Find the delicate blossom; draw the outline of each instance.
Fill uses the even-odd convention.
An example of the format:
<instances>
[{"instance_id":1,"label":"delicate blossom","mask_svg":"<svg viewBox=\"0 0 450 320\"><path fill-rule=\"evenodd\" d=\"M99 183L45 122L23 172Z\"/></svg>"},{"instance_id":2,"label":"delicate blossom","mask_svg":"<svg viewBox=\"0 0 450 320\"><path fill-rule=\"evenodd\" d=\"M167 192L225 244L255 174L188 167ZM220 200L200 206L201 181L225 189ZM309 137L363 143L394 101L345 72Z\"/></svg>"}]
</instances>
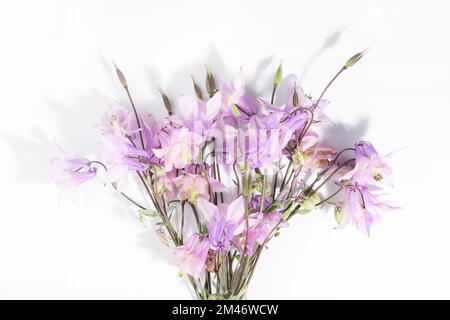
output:
<instances>
[{"instance_id":1,"label":"delicate blossom","mask_svg":"<svg viewBox=\"0 0 450 320\"><path fill-rule=\"evenodd\" d=\"M130 113L124 106L115 103L110 105L107 111L103 115L101 121L101 128L103 132L107 134L114 133L118 135L132 136L136 130L134 122Z\"/></svg>"},{"instance_id":2,"label":"delicate blossom","mask_svg":"<svg viewBox=\"0 0 450 320\"><path fill-rule=\"evenodd\" d=\"M56 157L51 160L52 169L53 171L52 175L55 183L60 189L62 194L69 196L73 194L73 193L79 185L94 178L97 172L97 168L93 166L92 161L80 156L73 156L63 153L62 157Z\"/></svg>"},{"instance_id":3,"label":"delicate blossom","mask_svg":"<svg viewBox=\"0 0 450 320\"><path fill-rule=\"evenodd\" d=\"M208 238L200 235L199 233L193 233L182 246L175 248L174 253L174 258L171 264L177 265L180 270L196 278L204 278L205 264L207 258L210 245L210 242Z\"/></svg>"},{"instance_id":4,"label":"delicate blossom","mask_svg":"<svg viewBox=\"0 0 450 320\"><path fill-rule=\"evenodd\" d=\"M105 180L106 183L118 182L119 188L126 182L129 171L135 171L142 172L148 169L149 165L148 162L148 153L144 150L137 147L124 137L119 137L113 134L105 134L103 138L104 150L104 158L106 163L110 165Z\"/></svg>"},{"instance_id":5,"label":"delicate blossom","mask_svg":"<svg viewBox=\"0 0 450 320\"><path fill-rule=\"evenodd\" d=\"M390 156L391 155L383 156L379 154L370 142L365 141L361 141L355 144L355 168L344 177L350 179L354 182L363 185L369 184L372 185L392 185L391 174L392 176L392 170L388 163Z\"/></svg>"},{"instance_id":6,"label":"delicate blossom","mask_svg":"<svg viewBox=\"0 0 450 320\"><path fill-rule=\"evenodd\" d=\"M161 141L161 149L152 149L155 156L163 160L165 170L169 172L172 168L181 169L192 163L197 157L200 151L200 147L202 142L202 138L198 133L190 132L187 128L183 127L182 128L173 130L168 141Z\"/></svg>"},{"instance_id":7,"label":"delicate blossom","mask_svg":"<svg viewBox=\"0 0 450 320\"><path fill-rule=\"evenodd\" d=\"M342 217L337 228L342 228L351 223L355 225L359 229L368 235L370 235L370 231L371 227L379 223L380 219L380 211L395 209L396 207L388 203L382 201L371 193L366 186L356 185L346 187L346 202L341 203Z\"/></svg>"},{"instance_id":8,"label":"delicate blossom","mask_svg":"<svg viewBox=\"0 0 450 320\"><path fill-rule=\"evenodd\" d=\"M211 248L215 250L228 250L232 240L234 237L242 232L244 227L244 216L245 212L243 198L239 197L228 205L228 204L223 203L216 206L200 197L198 200L198 207L205 218L211 244Z\"/></svg>"},{"instance_id":9,"label":"delicate blossom","mask_svg":"<svg viewBox=\"0 0 450 320\"><path fill-rule=\"evenodd\" d=\"M210 192L221 192L226 191L226 186L211 177L208 178L201 174L192 174L186 173L186 174L179 176L174 179L175 184L178 189L178 200L186 200L193 204L196 204L199 197L201 197L206 200L210 200Z\"/></svg>"}]
</instances>

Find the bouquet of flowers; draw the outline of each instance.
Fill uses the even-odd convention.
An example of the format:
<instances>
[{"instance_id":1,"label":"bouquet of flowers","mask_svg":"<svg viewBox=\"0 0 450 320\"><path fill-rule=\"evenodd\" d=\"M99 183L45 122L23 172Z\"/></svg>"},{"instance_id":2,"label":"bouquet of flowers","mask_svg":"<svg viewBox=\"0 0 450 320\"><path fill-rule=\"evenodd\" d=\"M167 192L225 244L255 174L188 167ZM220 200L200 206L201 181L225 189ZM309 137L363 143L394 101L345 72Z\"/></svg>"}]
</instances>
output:
<instances>
[{"instance_id":1,"label":"bouquet of flowers","mask_svg":"<svg viewBox=\"0 0 450 320\"><path fill-rule=\"evenodd\" d=\"M381 199L374 190L390 184L391 169L388 164L390 155L381 155L370 142L360 141L342 150L338 150L321 142L316 128L331 122L324 112L328 102L322 98L329 87L338 76L360 60L365 52L352 56L327 85L317 99L307 96L294 79L290 84L282 104L275 104L274 99L282 78L282 65L275 71L271 98L253 98L248 93L242 69L233 81L217 87L211 69L207 68L204 89L192 78L195 96L180 95L176 114L167 95L161 90L162 100L168 114L163 121L155 121L150 114L138 112L131 95L126 78L116 65L115 70L129 100L129 106L111 104L101 120L100 127L104 149L100 160L65 154L52 159L55 181L65 193L72 193L77 187L101 174L105 184L113 187L119 195L136 206L139 219L144 222L150 218L154 221L153 226L162 242L173 255L172 264L178 267L180 276L186 276L198 299L244 299L260 257L270 240L279 235L292 218L328 206L333 208L337 229L352 224L368 235L371 227L379 221L379 212L394 207ZM135 182L145 192L147 199L136 200L127 187L131 176L136 178Z\"/></svg>"}]
</instances>

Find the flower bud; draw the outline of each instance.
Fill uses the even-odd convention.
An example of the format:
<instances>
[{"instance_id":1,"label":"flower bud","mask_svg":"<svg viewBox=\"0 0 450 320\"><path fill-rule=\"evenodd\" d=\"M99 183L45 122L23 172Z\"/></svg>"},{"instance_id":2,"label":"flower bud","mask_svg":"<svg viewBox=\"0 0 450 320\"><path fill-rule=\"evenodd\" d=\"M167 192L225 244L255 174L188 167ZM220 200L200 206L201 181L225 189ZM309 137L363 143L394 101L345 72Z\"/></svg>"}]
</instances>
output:
<instances>
[{"instance_id":1,"label":"flower bud","mask_svg":"<svg viewBox=\"0 0 450 320\"><path fill-rule=\"evenodd\" d=\"M368 49L365 49L365 50L356 54L349 59L347 61L344 66L344 68L349 68L356 64L363 56L367 53Z\"/></svg>"},{"instance_id":2,"label":"flower bud","mask_svg":"<svg viewBox=\"0 0 450 320\"><path fill-rule=\"evenodd\" d=\"M211 97L215 94L217 90L216 89L215 80L210 68L208 67L206 67L207 74L206 75L206 88L209 95Z\"/></svg>"},{"instance_id":3,"label":"flower bud","mask_svg":"<svg viewBox=\"0 0 450 320\"><path fill-rule=\"evenodd\" d=\"M235 103L231 102L231 106L232 110L233 113L236 118L239 118L240 114L239 115L239 111Z\"/></svg>"},{"instance_id":4,"label":"flower bud","mask_svg":"<svg viewBox=\"0 0 450 320\"><path fill-rule=\"evenodd\" d=\"M191 76L193 83L195 93L198 99L203 100L202 92L200 88L196 82L193 76L191 74Z\"/></svg>"},{"instance_id":5,"label":"flower bud","mask_svg":"<svg viewBox=\"0 0 450 320\"><path fill-rule=\"evenodd\" d=\"M164 105L167 110L168 114L171 115L173 114L173 109L171 103L169 99L162 89L160 87L159 91L162 97Z\"/></svg>"},{"instance_id":6,"label":"flower bud","mask_svg":"<svg viewBox=\"0 0 450 320\"><path fill-rule=\"evenodd\" d=\"M282 61L281 61L278 67L274 76L273 84L276 88L280 83L282 78Z\"/></svg>"},{"instance_id":7,"label":"flower bud","mask_svg":"<svg viewBox=\"0 0 450 320\"><path fill-rule=\"evenodd\" d=\"M128 86L126 79L123 73L117 66L114 62L113 64L114 65L116 72L117 76L119 80L124 88L127 88Z\"/></svg>"},{"instance_id":8,"label":"flower bud","mask_svg":"<svg viewBox=\"0 0 450 320\"><path fill-rule=\"evenodd\" d=\"M342 220L343 216L342 208L340 206L336 206L334 209L334 217L337 223L340 224Z\"/></svg>"},{"instance_id":9,"label":"flower bud","mask_svg":"<svg viewBox=\"0 0 450 320\"><path fill-rule=\"evenodd\" d=\"M293 97L292 102L293 106L298 106L300 102L299 99L298 94L296 89L295 89L293 95Z\"/></svg>"}]
</instances>

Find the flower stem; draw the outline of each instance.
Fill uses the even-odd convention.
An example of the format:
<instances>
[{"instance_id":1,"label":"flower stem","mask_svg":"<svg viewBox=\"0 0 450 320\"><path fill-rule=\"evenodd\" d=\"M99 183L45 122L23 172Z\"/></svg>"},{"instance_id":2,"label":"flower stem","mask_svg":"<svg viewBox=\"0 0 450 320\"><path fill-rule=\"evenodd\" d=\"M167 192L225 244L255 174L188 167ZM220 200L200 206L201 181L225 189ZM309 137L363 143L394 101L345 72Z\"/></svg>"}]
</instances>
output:
<instances>
[{"instance_id":1,"label":"flower stem","mask_svg":"<svg viewBox=\"0 0 450 320\"><path fill-rule=\"evenodd\" d=\"M317 106L320 101L328 89L331 85L338 77L343 71L347 69L345 66L341 68L337 73L329 82L323 90L319 97L316 101L312 108L314 110Z\"/></svg>"}]
</instances>

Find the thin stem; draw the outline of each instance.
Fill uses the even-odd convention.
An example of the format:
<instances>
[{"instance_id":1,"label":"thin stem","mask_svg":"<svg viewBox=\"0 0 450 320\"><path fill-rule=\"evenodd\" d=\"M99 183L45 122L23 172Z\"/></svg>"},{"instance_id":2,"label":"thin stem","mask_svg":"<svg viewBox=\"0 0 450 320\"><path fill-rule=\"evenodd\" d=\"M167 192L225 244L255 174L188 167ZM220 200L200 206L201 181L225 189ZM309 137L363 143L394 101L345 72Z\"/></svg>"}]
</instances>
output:
<instances>
[{"instance_id":1,"label":"thin stem","mask_svg":"<svg viewBox=\"0 0 450 320\"><path fill-rule=\"evenodd\" d=\"M345 186L341 186L339 189L328 197L314 205L316 206L316 207L321 205L322 204L326 202L338 194L344 187Z\"/></svg>"},{"instance_id":2,"label":"thin stem","mask_svg":"<svg viewBox=\"0 0 450 320\"><path fill-rule=\"evenodd\" d=\"M271 96L271 103L273 106L275 95L275 94L277 87L278 86L274 85L273 88Z\"/></svg>"},{"instance_id":3,"label":"thin stem","mask_svg":"<svg viewBox=\"0 0 450 320\"><path fill-rule=\"evenodd\" d=\"M181 206L181 222L180 233L181 243L183 243L184 233L185 215L185 203L186 202L182 201Z\"/></svg>"},{"instance_id":4,"label":"thin stem","mask_svg":"<svg viewBox=\"0 0 450 320\"><path fill-rule=\"evenodd\" d=\"M125 193L121 192L120 193L121 195L132 203L138 207L143 210L148 210L147 208L142 205L138 203L127 195Z\"/></svg>"},{"instance_id":5,"label":"thin stem","mask_svg":"<svg viewBox=\"0 0 450 320\"><path fill-rule=\"evenodd\" d=\"M336 162L338 159L344 152L349 151L354 151L357 149L353 148L349 147L350 148L345 148L340 151L335 157L332 161L332 163Z\"/></svg>"},{"instance_id":6,"label":"thin stem","mask_svg":"<svg viewBox=\"0 0 450 320\"><path fill-rule=\"evenodd\" d=\"M317 192L328 180L332 177L343 167L349 163L355 160L356 159L350 159L346 161L345 162L338 166L338 168L333 171L318 187L313 190L313 193Z\"/></svg>"},{"instance_id":7,"label":"thin stem","mask_svg":"<svg viewBox=\"0 0 450 320\"><path fill-rule=\"evenodd\" d=\"M109 171L108 170L105 164L100 161L94 160L95 161L90 161L89 165L92 164L97 164L101 166L102 166L102 167L105 171Z\"/></svg>"},{"instance_id":8,"label":"thin stem","mask_svg":"<svg viewBox=\"0 0 450 320\"><path fill-rule=\"evenodd\" d=\"M140 204L124 193L122 192L120 192L121 195L135 205L140 208L144 210L148 210L147 208ZM96 164L100 165L107 173L108 170L105 164L100 161L94 160L95 161L91 161L90 164ZM115 183L111 183L111 184L116 191L117 189L117 185L116 187Z\"/></svg>"},{"instance_id":9,"label":"thin stem","mask_svg":"<svg viewBox=\"0 0 450 320\"><path fill-rule=\"evenodd\" d=\"M288 178L288 173L292 167L292 161L290 161L286 170L285 174L284 174L282 182L280 186L280 190L279 193L281 193L283 191L286 181L287 176ZM293 171L291 171L290 173L291 175Z\"/></svg>"},{"instance_id":10,"label":"thin stem","mask_svg":"<svg viewBox=\"0 0 450 320\"><path fill-rule=\"evenodd\" d=\"M326 86L319 97L316 102L312 108L314 110L317 106L320 101L324 95L325 93L331 85L342 72L347 69L344 65L338 72L331 80Z\"/></svg>"},{"instance_id":11,"label":"thin stem","mask_svg":"<svg viewBox=\"0 0 450 320\"><path fill-rule=\"evenodd\" d=\"M137 111L134 103L129 90L128 86L124 86L124 88L126 92L132 106L137 123L139 131L140 143L141 141L142 149L146 148L145 147L142 132L141 125Z\"/></svg>"},{"instance_id":12,"label":"thin stem","mask_svg":"<svg viewBox=\"0 0 450 320\"><path fill-rule=\"evenodd\" d=\"M259 212L263 212L263 209L265 196L267 181L267 169L265 169L264 172L263 183L261 196L260 203L260 208Z\"/></svg>"},{"instance_id":13,"label":"thin stem","mask_svg":"<svg viewBox=\"0 0 450 320\"><path fill-rule=\"evenodd\" d=\"M196 219L197 227L198 227L198 231L201 232L201 224L198 213L195 206L194 205L190 203L190 205L193 211L195 219Z\"/></svg>"}]
</instances>

